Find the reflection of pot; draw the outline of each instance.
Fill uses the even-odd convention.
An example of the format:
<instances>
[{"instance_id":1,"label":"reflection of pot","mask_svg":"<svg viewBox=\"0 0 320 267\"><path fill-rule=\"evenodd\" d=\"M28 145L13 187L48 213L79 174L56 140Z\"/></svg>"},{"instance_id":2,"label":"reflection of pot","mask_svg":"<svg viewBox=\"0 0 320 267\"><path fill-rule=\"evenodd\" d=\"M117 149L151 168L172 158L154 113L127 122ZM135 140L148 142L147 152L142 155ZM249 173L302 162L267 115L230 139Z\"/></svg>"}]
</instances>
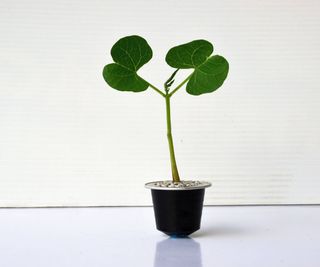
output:
<instances>
[{"instance_id":1,"label":"reflection of pot","mask_svg":"<svg viewBox=\"0 0 320 267\"><path fill-rule=\"evenodd\" d=\"M201 248L199 243L190 238L177 239L173 238L170 238L163 241L157 243L156 248L154 264L154 267L175 267L179 266L184 267L202 267Z\"/></svg>"},{"instance_id":2,"label":"reflection of pot","mask_svg":"<svg viewBox=\"0 0 320 267\"><path fill-rule=\"evenodd\" d=\"M198 184L187 187L160 187L158 184L165 182L153 182L146 184L146 187L151 189L154 210L157 229L170 236L181 237L187 236L200 229L202 211L205 188L211 186L211 184L207 182L195 182Z\"/></svg>"}]
</instances>

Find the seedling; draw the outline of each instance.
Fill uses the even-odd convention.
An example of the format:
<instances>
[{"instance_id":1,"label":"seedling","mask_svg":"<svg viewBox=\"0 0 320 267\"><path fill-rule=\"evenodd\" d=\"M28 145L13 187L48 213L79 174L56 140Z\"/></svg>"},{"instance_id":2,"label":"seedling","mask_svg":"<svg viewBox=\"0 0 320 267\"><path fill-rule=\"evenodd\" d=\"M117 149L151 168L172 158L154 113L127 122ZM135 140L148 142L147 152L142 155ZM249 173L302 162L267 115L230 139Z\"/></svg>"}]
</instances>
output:
<instances>
[{"instance_id":1,"label":"seedling","mask_svg":"<svg viewBox=\"0 0 320 267\"><path fill-rule=\"evenodd\" d=\"M176 69L164 84L164 88L161 90L137 74L138 70L144 65L151 60L153 53L151 48L145 39L139 36L134 35L122 38L115 43L110 51L114 62L105 66L103 70L103 76L108 85L117 90L121 91L142 92L146 90L150 87L161 96L165 98L166 108L167 134L170 156L172 175L173 182L180 182L179 174L175 156L172 132L170 106L170 99L178 90L186 84L186 91L191 95L197 96L215 91L222 85L228 74L229 65L226 59L219 55L212 55L213 51L213 45L209 42L205 40L197 40L171 48L168 52L165 59L168 65ZM180 69L193 69L193 72L172 90L175 76Z\"/></svg>"}]
</instances>

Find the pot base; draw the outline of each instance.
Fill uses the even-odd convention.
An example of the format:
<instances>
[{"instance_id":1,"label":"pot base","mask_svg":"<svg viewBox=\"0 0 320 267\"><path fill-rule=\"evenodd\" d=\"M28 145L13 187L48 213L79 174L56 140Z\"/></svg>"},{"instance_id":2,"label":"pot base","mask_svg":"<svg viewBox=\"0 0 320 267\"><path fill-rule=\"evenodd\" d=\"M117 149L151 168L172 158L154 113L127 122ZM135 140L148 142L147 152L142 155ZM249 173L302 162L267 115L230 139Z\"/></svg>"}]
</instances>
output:
<instances>
[{"instance_id":1,"label":"pot base","mask_svg":"<svg viewBox=\"0 0 320 267\"><path fill-rule=\"evenodd\" d=\"M172 238L189 238L187 237L196 231L200 229L197 229L197 230L190 232L179 233L171 232L164 232L158 229L158 230L171 237Z\"/></svg>"},{"instance_id":2,"label":"pot base","mask_svg":"<svg viewBox=\"0 0 320 267\"><path fill-rule=\"evenodd\" d=\"M170 236L179 237L185 237L200 229L200 225L205 189L185 190L157 190L153 189L151 190L153 202L156 223L157 229Z\"/></svg>"}]
</instances>

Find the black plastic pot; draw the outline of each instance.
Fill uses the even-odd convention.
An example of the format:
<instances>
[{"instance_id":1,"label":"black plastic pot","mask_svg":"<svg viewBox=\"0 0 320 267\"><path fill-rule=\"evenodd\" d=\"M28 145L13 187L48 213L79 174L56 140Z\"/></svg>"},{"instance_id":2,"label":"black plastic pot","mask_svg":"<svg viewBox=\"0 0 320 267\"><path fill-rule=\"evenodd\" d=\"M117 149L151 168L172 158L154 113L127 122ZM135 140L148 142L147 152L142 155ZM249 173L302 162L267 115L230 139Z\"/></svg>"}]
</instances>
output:
<instances>
[{"instance_id":1,"label":"black plastic pot","mask_svg":"<svg viewBox=\"0 0 320 267\"><path fill-rule=\"evenodd\" d=\"M158 188L150 185L150 183L145 186L151 189L155 218L157 229L170 236L182 237L187 236L200 229L202 210L205 191L205 187L211 186L209 183L205 183L205 185L187 189L183 188Z\"/></svg>"}]
</instances>

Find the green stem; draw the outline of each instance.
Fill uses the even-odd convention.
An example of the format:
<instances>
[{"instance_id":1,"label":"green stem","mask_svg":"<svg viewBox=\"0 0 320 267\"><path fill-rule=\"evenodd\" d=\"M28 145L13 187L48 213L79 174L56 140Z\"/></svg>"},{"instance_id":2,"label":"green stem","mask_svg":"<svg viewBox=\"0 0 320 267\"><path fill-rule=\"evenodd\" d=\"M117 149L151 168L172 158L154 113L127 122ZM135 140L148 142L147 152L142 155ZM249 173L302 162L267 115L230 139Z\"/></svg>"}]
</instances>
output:
<instances>
[{"instance_id":1,"label":"green stem","mask_svg":"<svg viewBox=\"0 0 320 267\"><path fill-rule=\"evenodd\" d=\"M159 89L148 82L147 82L152 89L153 89L158 93L164 97L166 97L166 95Z\"/></svg>"},{"instance_id":2,"label":"green stem","mask_svg":"<svg viewBox=\"0 0 320 267\"><path fill-rule=\"evenodd\" d=\"M171 166L172 174L172 180L175 182L180 182L180 178L179 175L175 158L174 148L172 135L171 122L170 100L170 94L166 93L165 97L166 105L166 109L167 129L167 135L169 147L170 155Z\"/></svg>"},{"instance_id":3,"label":"green stem","mask_svg":"<svg viewBox=\"0 0 320 267\"><path fill-rule=\"evenodd\" d=\"M185 83L189 82L188 81L191 77L193 73L191 73L186 79L173 90L169 95L170 98L177 90L179 90Z\"/></svg>"}]
</instances>

